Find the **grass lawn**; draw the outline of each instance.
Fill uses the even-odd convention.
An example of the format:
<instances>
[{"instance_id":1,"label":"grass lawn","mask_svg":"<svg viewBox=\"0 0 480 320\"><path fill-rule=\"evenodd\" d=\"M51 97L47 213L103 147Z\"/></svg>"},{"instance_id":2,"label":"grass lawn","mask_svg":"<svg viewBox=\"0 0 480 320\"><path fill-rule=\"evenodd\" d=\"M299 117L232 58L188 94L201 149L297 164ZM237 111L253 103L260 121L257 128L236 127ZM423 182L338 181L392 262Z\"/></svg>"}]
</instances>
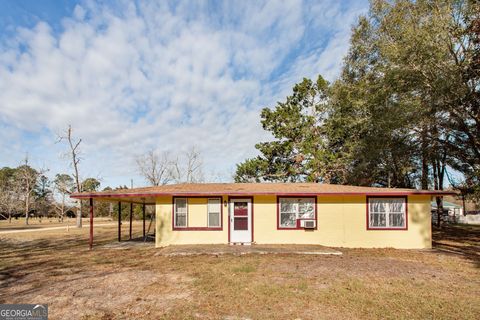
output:
<instances>
[{"instance_id":1,"label":"grass lawn","mask_svg":"<svg viewBox=\"0 0 480 320\"><path fill-rule=\"evenodd\" d=\"M338 249L344 254L339 256L280 254L269 255L253 254L240 256L230 255L165 256L151 245L140 245L123 247L103 246L116 240L116 226L96 227L96 246L92 252L87 250L87 229L56 230L18 234L0 235L0 303L49 303L50 319L320 319L478 319L480 314L480 227L468 226L451 227L434 231L435 250L353 249ZM141 233L141 222L134 225L136 236Z\"/></svg>"}]
</instances>

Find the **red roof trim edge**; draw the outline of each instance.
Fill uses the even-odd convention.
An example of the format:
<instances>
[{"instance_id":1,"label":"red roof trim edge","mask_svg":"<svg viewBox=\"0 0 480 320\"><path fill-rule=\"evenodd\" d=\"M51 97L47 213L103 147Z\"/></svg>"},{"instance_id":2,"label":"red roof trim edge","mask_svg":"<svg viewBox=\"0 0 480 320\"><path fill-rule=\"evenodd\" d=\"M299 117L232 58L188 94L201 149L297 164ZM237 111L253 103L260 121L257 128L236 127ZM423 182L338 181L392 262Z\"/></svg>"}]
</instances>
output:
<instances>
[{"instance_id":1,"label":"red roof trim edge","mask_svg":"<svg viewBox=\"0 0 480 320\"><path fill-rule=\"evenodd\" d=\"M419 191L379 192L316 192L304 193L288 192L284 193L274 192L214 192L176 193L161 192L143 193L107 193L103 194L97 193L91 193L71 194L70 197L78 199L97 198L120 198L143 197L172 196L200 196L241 195L268 195L287 196L291 195L300 196L345 195L387 196L423 195L455 195L457 192L449 191L435 191Z\"/></svg>"}]
</instances>

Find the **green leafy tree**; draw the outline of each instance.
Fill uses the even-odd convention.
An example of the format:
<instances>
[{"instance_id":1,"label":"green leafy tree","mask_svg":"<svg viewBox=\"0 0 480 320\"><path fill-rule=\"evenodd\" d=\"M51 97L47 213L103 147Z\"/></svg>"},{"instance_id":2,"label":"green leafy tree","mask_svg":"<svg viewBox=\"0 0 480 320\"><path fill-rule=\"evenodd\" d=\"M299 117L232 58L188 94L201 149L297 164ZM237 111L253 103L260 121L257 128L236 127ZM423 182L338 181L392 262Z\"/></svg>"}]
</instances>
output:
<instances>
[{"instance_id":1,"label":"green leafy tree","mask_svg":"<svg viewBox=\"0 0 480 320\"><path fill-rule=\"evenodd\" d=\"M85 192L93 192L98 190L99 188L101 183L98 180L94 178L86 178L82 183L82 190Z\"/></svg>"},{"instance_id":2,"label":"green leafy tree","mask_svg":"<svg viewBox=\"0 0 480 320\"><path fill-rule=\"evenodd\" d=\"M274 109L264 108L261 113L261 122L264 129L270 131L276 140L267 142L258 143L255 147L260 151L261 155L255 158L247 160L237 166L237 170L234 178L236 182L261 181L320 181L325 175L323 168L320 164L312 160L319 158L325 150L322 139L321 125L325 119L327 111L329 83L319 76L315 82L309 79L305 79L293 88L293 94L287 98L285 102L279 102Z\"/></svg>"},{"instance_id":3,"label":"green leafy tree","mask_svg":"<svg viewBox=\"0 0 480 320\"><path fill-rule=\"evenodd\" d=\"M238 165L235 180L240 182L253 181L311 181L397 187L443 188L447 169L451 167L463 173L470 184L475 184L480 173L479 126L480 7L478 2L454 0L445 1L373 0L367 15L361 17L352 31L351 43L340 78L331 85L316 85L307 79L296 85L292 96L272 110L264 109L262 113L262 126L273 134L274 140L257 144L260 155Z\"/></svg>"},{"instance_id":4,"label":"green leafy tree","mask_svg":"<svg viewBox=\"0 0 480 320\"><path fill-rule=\"evenodd\" d=\"M51 183L47 176L43 175L39 176L33 192L34 194L34 200L36 213L38 217L49 216L53 205L53 196L51 188Z\"/></svg>"},{"instance_id":5,"label":"green leafy tree","mask_svg":"<svg viewBox=\"0 0 480 320\"><path fill-rule=\"evenodd\" d=\"M88 178L81 182L81 188L83 192L93 192L97 191L100 187L100 183L97 179L93 178ZM82 214L83 216L88 215L89 209L89 205L87 201L87 205L82 205ZM84 201L86 200L82 200L82 202Z\"/></svg>"}]
</instances>

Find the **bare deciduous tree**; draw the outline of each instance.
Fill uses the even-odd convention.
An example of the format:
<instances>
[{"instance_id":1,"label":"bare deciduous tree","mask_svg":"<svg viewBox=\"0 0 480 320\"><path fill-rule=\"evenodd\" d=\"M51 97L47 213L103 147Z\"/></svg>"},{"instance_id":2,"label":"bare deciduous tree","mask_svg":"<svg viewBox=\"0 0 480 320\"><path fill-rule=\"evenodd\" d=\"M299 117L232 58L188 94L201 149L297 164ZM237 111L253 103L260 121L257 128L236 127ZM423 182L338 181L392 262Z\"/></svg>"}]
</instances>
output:
<instances>
[{"instance_id":1,"label":"bare deciduous tree","mask_svg":"<svg viewBox=\"0 0 480 320\"><path fill-rule=\"evenodd\" d=\"M10 224L11 223L12 215L19 201L19 196L17 191L16 176L16 169L5 167L0 170L0 211L8 215L4 218L8 218Z\"/></svg>"},{"instance_id":2,"label":"bare deciduous tree","mask_svg":"<svg viewBox=\"0 0 480 320\"><path fill-rule=\"evenodd\" d=\"M82 141L82 138L76 139L72 136L72 128L70 124L64 134L58 137L58 142L62 141L66 141L69 147L69 153L71 157L71 164L74 170L73 176L75 180L76 188L76 192L82 192L81 179L80 179L78 166L81 160L79 156L80 151L79 146ZM82 225L82 201L77 199L78 209L77 207L76 227L81 229Z\"/></svg>"},{"instance_id":3,"label":"bare deciduous tree","mask_svg":"<svg viewBox=\"0 0 480 320\"><path fill-rule=\"evenodd\" d=\"M164 185L171 182L180 183L193 183L203 181L203 164L200 152L193 147L182 155L171 159L168 152L158 153L152 150L148 151L144 156L140 156L136 158L136 163L140 174L153 186Z\"/></svg>"},{"instance_id":4,"label":"bare deciduous tree","mask_svg":"<svg viewBox=\"0 0 480 320\"><path fill-rule=\"evenodd\" d=\"M33 192L35 188L37 181L38 177L43 174L46 170L38 171L29 166L28 159L28 154L24 160L23 164L19 166L16 170L15 175L16 187L18 194L19 194L24 205L25 219L25 224L29 224L29 215L31 206L33 199Z\"/></svg>"},{"instance_id":5,"label":"bare deciduous tree","mask_svg":"<svg viewBox=\"0 0 480 320\"><path fill-rule=\"evenodd\" d=\"M58 212L59 221L63 223L65 213L66 203L66 196L70 194L75 187L74 179L70 175L66 174L57 174L54 181L54 190L60 195L61 199L60 203L55 202L55 206Z\"/></svg>"},{"instance_id":6,"label":"bare deciduous tree","mask_svg":"<svg viewBox=\"0 0 480 320\"><path fill-rule=\"evenodd\" d=\"M155 186L164 185L171 181L171 163L168 157L168 153L163 153L159 154L153 150L150 150L144 155L136 158L136 163L140 174L147 180L150 185Z\"/></svg>"},{"instance_id":7,"label":"bare deciduous tree","mask_svg":"<svg viewBox=\"0 0 480 320\"><path fill-rule=\"evenodd\" d=\"M191 147L184 153L183 158L178 156L172 164L173 173L172 171L173 180L177 183L195 183L204 181L203 170L203 163L200 152L194 147Z\"/></svg>"}]
</instances>

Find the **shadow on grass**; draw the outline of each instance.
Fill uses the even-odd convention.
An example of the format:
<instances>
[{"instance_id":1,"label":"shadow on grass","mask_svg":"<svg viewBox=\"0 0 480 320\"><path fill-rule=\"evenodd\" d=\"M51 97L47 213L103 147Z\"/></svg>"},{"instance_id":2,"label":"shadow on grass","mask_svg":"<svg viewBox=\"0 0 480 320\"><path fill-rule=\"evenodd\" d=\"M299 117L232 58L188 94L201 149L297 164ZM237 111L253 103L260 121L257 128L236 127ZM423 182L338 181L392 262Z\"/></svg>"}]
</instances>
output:
<instances>
[{"instance_id":1,"label":"shadow on grass","mask_svg":"<svg viewBox=\"0 0 480 320\"><path fill-rule=\"evenodd\" d=\"M115 272L118 267L129 267L135 263L142 264L149 254L144 251L139 251L136 247L140 246L149 249L154 249L152 239L148 239L145 244L143 237L135 237L131 240L122 239L120 243L116 241L115 233L110 230L101 230L102 234L95 237L94 242L94 249L90 252L88 244L88 237L84 234L71 235L64 237L58 237L23 240L4 238L0 238L0 303L4 303L6 299L3 288L17 287L16 295L21 296L33 292L40 287L48 286L53 277L60 276L65 283L64 275L69 275L68 281L91 278L94 284L94 278L100 276ZM127 248L120 254L117 250L104 250L105 245L124 244ZM32 278L34 283L28 283Z\"/></svg>"},{"instance_id":2,"label":"shadow on grass","mask_svg":"<svg viewBox=\"0 0 480 320\"><path fill-rule=\"evenodd\" d=\"M462 225L445 225L440 228L434 227L432 229L432 242L433 248L445 253L459 255L473 262L477 268L480 268L480 226L474 225Z\"/></svg>"},{"instance_id":3,"label":"shadow on grass","mask_svg":"<svg viewBox=\"0 0 480 320\"><path fill-rule=\"evenodd\" d=\"M11 226L7 225L2 225L4 226L0 226L0 232L5 231L27 230L37 230L46 228L57 227L67 227L67 225L50 225L52 226L46 225L27 225L29 226L21 225L22 226L15 225Z\"/></svg>"},{"instance_id":4,"label":"shadow on grass","mask_svg":"<svg viewBox=\"0 0 480 320\"><path fill-rule=\"evenodd\" d=\"M48 285L49 277L58 275L59 270L66 270L65 272L69 274L74 274L80 271L79 278L89 278L88 266L92 265L101 264L103 260L99 259L104 257L104 253L97 252L88 250L88 241L83 234L67 238L45 239L22 241L7 239L0 239L0 244L2 259L0 259L0 303L4 303L6 298L2 293L2 288L13 287L19 285L26 285L26 289L17 291L16 294L20 296L35 291L38 286L44 285ZM96 239L95 246L101 246L107 243L111 243L113 239L104 239ZM28 276L34 274L39 274L35 279L35 283L27 283L23 280ZM90 275L97 278L98 273ZM72 277L72 282L77 277Z\"/></svg>"}]
</instances>

